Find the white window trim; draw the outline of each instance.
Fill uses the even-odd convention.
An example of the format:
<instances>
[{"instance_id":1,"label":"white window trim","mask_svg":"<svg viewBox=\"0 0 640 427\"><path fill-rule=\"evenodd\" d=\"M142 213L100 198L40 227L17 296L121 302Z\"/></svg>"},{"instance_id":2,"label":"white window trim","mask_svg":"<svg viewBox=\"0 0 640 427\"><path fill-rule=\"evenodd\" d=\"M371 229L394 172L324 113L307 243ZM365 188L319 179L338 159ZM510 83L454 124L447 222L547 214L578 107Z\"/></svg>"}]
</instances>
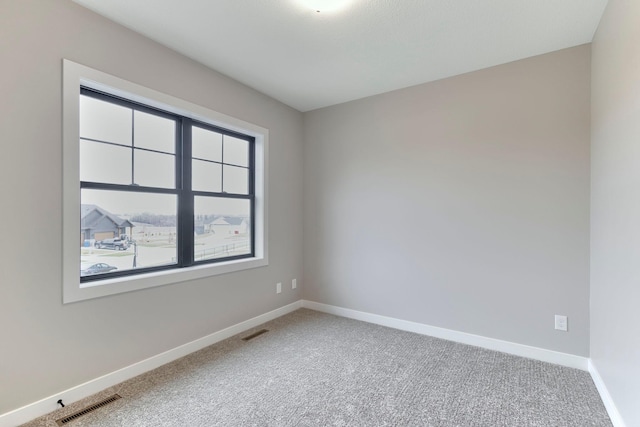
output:
<instances>
[{"instance_id":1,"label":"white window trim","mask_svg":"<svg viewBox=\"0 0 640 427\"><path fill-rule=\"evenodd\" d=\"M62 236L63 282L63 304L100 297L239 271L268 265L267 195L268 129L263 128L192 103L119 78L63 58L63 213ZM81 86L92 88L203 122L255 137L255 257L216 263L154 272L89 282L80 284L80 187L79 142L79 99Z\"/></svg>"}]
</instances>

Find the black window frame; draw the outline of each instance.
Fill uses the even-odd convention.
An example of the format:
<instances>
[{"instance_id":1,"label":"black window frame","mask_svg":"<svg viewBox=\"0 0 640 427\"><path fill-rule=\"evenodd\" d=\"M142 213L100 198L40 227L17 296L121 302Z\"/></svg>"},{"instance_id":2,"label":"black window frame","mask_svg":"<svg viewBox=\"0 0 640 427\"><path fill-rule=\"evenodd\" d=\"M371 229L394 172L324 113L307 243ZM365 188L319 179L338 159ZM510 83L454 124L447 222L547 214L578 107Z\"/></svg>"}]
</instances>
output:
<instances>
[{"instance_id":1,"label":"black window frame","mask_svg":"<svg viewBox=\"0 0 640 427\"><path fill-rule=\"evenodd\" d=\"M80 86L80 96L88 96L99 100L175 121L176 125L175 144L175 188L151 187L133 184L115 184L80 180L80 190L85 189L109 190L138 193L175 194L177 199L176 226L177 235L176 248L176 263L162 266L143 267L126 270L118 270L106 273L83 276L78 272L81 284L108 279L131 276L152 272L180 269L199 265L219 263L242 259L254 258L256 251L255 243L256 205L256 162L255 155L256 143L254 137L227 129L172 112L167 111L148 105L85 86ZM195 234L194 199L198 196L248 200L250 208L250 252L245 254L195 261ZM224 136L245 140L248 144L248 185L248 194L226 193L223 186L220 192L192 190L192 165L191 136L193 127L197 127L218 133L223 135L223 151L224 149ZM154 150L132 146L132 151L139 150L154 152ZM223 165L238 166L231 163L224 163L224 156L219 163ZM92 140L97 142L111 144L109 141Z\"/></svg>"}]
</instances>

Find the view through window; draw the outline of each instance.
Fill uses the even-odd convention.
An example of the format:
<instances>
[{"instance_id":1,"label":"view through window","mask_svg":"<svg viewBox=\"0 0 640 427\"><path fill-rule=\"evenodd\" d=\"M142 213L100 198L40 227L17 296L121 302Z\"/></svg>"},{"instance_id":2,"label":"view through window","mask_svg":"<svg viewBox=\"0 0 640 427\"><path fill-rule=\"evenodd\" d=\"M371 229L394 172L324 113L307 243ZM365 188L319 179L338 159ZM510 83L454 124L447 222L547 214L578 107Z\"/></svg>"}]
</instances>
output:
<instances>
[{"instance_id":1,"label":"view through window","mask_svg":"<svg viewBox=\"0 0 640 427\"><path fill-rule=\"evenodd\" d=\"M250 257L254 255L254 139L250 137L89 89L82 88L80 98L80 185L81 189L80 224L81 281L88 281L158 270Z\"/></svg>"}]
</instances>

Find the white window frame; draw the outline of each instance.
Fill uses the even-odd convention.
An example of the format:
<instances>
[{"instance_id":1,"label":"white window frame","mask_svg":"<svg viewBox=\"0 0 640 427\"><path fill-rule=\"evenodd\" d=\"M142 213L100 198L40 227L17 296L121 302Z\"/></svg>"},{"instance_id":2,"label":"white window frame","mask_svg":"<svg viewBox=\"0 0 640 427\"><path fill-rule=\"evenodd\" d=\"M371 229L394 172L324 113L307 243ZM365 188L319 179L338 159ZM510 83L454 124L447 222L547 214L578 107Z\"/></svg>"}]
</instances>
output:
<instances>
[{"instance_id":1,"label":"white window frame","mask_svg":"<svg viewBox=\"0 0 640 427\"><path fill-rule=\"evenodd\" d=\"M63 58L63 121L62 125L63 151L63 222L62 226L63 294L63 304L148 288L167 285L259 267L268 265L267 193L268 159L268 129L232 117L68 60ZM209 124L255 137L255 253L253 257L216 263L153 272L81 283L80 278L80 184L79 103L81 86L98 90Z\"/></svg>"}]
</instances>

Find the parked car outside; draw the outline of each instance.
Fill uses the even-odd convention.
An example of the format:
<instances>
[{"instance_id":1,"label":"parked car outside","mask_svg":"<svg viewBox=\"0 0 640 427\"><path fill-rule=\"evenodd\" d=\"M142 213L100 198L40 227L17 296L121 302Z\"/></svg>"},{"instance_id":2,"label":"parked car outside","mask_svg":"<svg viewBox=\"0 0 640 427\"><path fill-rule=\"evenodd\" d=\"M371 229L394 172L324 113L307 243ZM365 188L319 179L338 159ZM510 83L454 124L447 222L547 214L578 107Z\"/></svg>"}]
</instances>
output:
<instances>
[{"instance_id":1,"label":"parked car outside","mask_svg":"<svg viewBox=\"0 0 640 427\"><path fill-rule=\"evenodd\" d=\"M117 267L104 263L97 263L92 265L85 269L81 270L81 276L85 276L90 275L106 273L117 269Z\"/></svg>"},{"instance_id":2,"label":"parked car outside","mask_svg":"<svg viewBox=\"0 0 640 427\"><path fill-rule=\"evenodd\" d=\"M103 249L125 250L129 248L129 241L124 239L119 239L113 238L111 239L105 239L100 241L96 241L95 248L100 249L105 248Z\"/></svg>"}]
</instances>

